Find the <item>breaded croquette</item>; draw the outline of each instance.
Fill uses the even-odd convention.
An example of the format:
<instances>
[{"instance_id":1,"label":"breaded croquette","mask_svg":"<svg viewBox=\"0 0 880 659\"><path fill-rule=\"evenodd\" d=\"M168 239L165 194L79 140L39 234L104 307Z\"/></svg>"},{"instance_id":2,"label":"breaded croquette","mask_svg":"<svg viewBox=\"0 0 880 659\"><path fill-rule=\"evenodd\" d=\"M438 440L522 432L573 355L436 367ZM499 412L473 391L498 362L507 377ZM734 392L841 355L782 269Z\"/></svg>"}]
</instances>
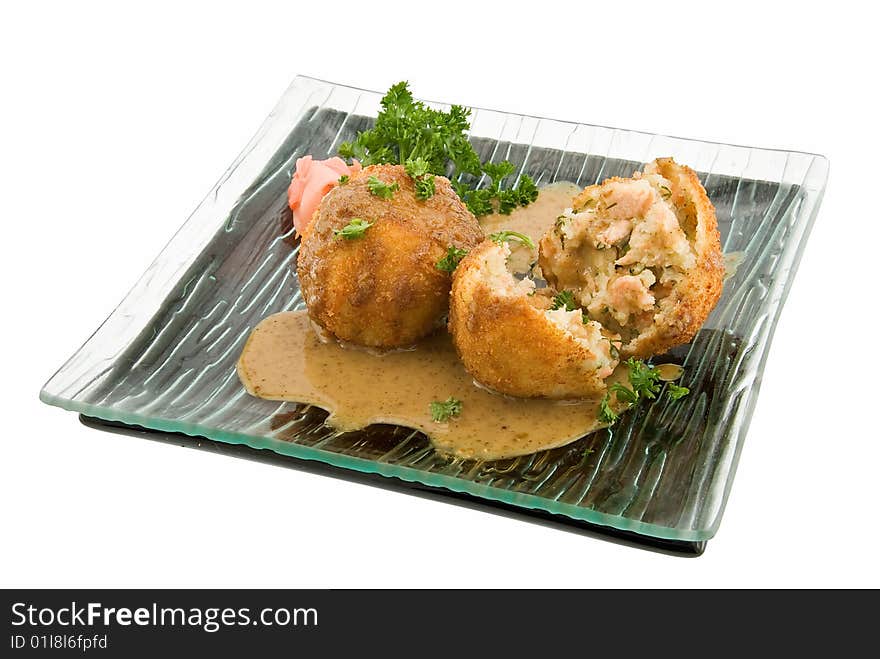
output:
<instances>
[{"instance_id":1,"label":"breaded croquette","mask_svg":"<svg viewBox=\"0 0 880 659\"><path fill-rule=\"evenodd\" d=\"M354 174L344 183L330 190L320 203L307 234L302 240L297 267L302 294L313 322L332 337L355 344L382 349L409 346L439 326L447 313L451 275L436 266L450 247L469 251L483 239L482 230L474 217L457 196L446 178L436 175L434 195L424 201L416 198L414 182L400 165L374 165Z\"/></svg>"}]
</instances>

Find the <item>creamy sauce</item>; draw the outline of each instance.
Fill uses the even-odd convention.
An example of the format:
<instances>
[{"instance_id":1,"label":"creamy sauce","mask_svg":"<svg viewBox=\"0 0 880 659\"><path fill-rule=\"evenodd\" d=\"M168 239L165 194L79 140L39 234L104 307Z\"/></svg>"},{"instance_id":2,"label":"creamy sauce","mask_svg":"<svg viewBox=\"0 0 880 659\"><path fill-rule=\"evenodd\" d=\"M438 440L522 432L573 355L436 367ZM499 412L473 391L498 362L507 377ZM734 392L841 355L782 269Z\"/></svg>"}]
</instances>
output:
<instances>
[{"instance_id":1,"label":"creamy sauce","mask_svg":"<svg viewBox=\"0 0 880 659\"><path fill-rule=\"evenodd\" d=\"M492 214L480 219L480 223L486 235L505 229L520 232L530 237L536 246L541 237L555 225L556 218L567 208L571 207L572 199L582 190L578 185L568 182L557 182L541 188L537 199L526 207L517 208L510 215ZM517 242L510 242L511 254L509 265L514 272L526 272L537 259L537 250L533 250Z\"/></svg>"},{"instance_id":2,"label":"creamy sauce","mask_svg":"<svg viewBox=\"0 0 880 659\"><path fill-rule=\"evenodd\" d=\"M238 364L238 375L249 393L260 398L309 403L331 412L326 423L340 430L357 430L375 423L391 423L423 431L439 451L459 457L489 460L516 456L564 445L602 427L597 419L598 400L564 402L539 399L515 399L490 392L474 384L457 357L449 335L442 331L422 341L416 349L376 354L319 341L304 310L277 314L264 319L251 333ZM445 400L451 396L462 401L461 415L441 424L431 419L430 402ZM611 378L622 378L627 371L621 367Z\"/></svg>"},{"instance_id":3,"label":"creamy sauce","mask_svg":"<svg viewBox=\"0 0 880 659\"><path fill-rule=\"evenodd\" d=\"M679 365L670 363L664 363L654 366L657 372L660 380L666 382L671 382L676 380L682 376L684 371L683 367Z\"/></svg>"}]
</instances>

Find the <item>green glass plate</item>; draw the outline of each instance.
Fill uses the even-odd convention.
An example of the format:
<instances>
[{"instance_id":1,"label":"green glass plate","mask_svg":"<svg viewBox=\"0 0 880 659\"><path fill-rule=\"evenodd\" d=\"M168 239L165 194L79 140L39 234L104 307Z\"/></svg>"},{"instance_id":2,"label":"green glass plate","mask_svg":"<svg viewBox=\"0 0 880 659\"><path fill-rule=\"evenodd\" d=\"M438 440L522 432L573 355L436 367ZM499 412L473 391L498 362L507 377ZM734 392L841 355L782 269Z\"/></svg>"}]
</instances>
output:
<instances>
[{"instance_id":1,"label":"green glass plate","mask_svg":"<svg viewBox=\"0 0 880 659\"><path fill-rule=\"evenodd\" d=\"M564 447L514 459L493 462L453 459L436 454L422 433L382 424L357 432L340 433L325 425L326 412L311 406L265 401L247 395L236 377L235 364L251 328L269 314L303 307L294 266L298 251L285 196L296 158L310 153L319 158L334 154L337 146L371 124L379 108L380 94L301 77L295 80L250 143L109 318L43 387L42 401L97 419L206 438L469 495L518 509L538 511L635 534L684 543L700 543L712 537L718 528L757 394L773 331L824 191L829 164L822 156L711 143L475 109L470 137L481 157L510 161L541 184L565 180L585 186L615 175L628 176L656 157L669 156L696 169L716 208L724 251L742 256L735 273L726 282L722 299L694 341L670 355L685 366L690 395L673 406L656 404L625 415L613 434L602 431Z\"/></svg>"}]
</instances>

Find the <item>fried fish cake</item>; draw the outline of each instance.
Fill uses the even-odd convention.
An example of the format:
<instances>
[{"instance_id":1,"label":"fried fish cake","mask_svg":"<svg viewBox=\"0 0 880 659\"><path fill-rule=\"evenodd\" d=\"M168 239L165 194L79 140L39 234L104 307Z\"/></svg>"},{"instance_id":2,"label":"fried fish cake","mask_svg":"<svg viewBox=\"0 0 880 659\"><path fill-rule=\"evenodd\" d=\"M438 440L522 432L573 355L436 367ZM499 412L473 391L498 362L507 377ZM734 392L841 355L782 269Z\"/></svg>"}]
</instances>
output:
<instances>
[{"instance_id":1,"label":"fried fish cake","mask_svg":"<svg viewBox=\"0 0 880 659\"><path fill-rule=\"evenodd\" d=\"M495 391L512 396L570 399L602 396L606 389L605 380L613 371L618 362L613 344L618 338L593 321L585 321L580 310L552 309L552 298L543 291L536 292L534 282L528 279L517 281L508 268L509 246L486 240L462 260L455 272L451 293L449 328L457 351L466 369L478 382Z\"/></svg>"},{"instance_id":2,"label":"fried fish cake","mask_svg":"<svg viewBox=\"0 0 880 659\"><path fill-rule=\"evenodd\" d=\"M694 171L667 158L656 160L629 179L616 177L586 188L573 200L572 209L559 216L555 227L540 240L539 263L546 281L557 290L571 290L579 306L592 318L623 339L621 355L646 358L690 341L705 321L721 295L724 269L720 240L714 208Z\"/></svg>"},{"instance_id":3,"label":"fried fish cake","mask_svg":"<svg viewBox=\"0 0 880 659\"><path fill-rule=\"evenodd\" d=\"M297 268L302 294L313 322L332 337L355 344L381 349L409 346L439 326L447 313L451 275L436 267L450 247L469 251L482 240L483 233L475 218L457 196L446 178L435 176L435 193L427 201L416 198L414 180L398 165L374 165L364 169L330 191L321 201L307 235L303 239L297 261ZM354 220L370 223L369 227L358 236L347 237L343 229Z\"/></svg>"}]
</instances>

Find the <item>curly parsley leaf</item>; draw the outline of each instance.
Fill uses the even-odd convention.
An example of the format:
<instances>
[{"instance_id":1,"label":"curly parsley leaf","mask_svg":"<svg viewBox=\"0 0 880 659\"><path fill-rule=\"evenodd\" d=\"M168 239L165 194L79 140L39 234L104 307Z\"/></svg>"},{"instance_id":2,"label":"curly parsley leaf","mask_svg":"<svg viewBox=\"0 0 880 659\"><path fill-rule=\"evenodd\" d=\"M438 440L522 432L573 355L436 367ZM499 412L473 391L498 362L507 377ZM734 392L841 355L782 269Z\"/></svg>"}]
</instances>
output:
<instances>
[{"instance_id":1,"label":"curly parsley leaf","mask_svg":"<svg viewBox=\"0 0 880 659\"><path fill-rule=\"evenodd\" d=\"M516 193L518 197L518 202L520 206L526 206L537 199L539 192L537 186L532 178L527 175L522 175L516 188Z\"/></svg>"},{"instance_id":2,"label":"curly parsley leaf","mask_svg":"<svg viewBox=\"0 0 880 659\"><path fill-rule=\"evenodd\" d=\"M415 193L417 198L424 201L430 198L434 195L436 190L435 185L435 178L433 174L427 174L415 180Z\"/></svg>"},{"instance_id":3,"label":"curly parsley leaf","mask_svg":"<svg viewBox=\"0 0 880 659\"><path fill-rule=\"evenodd\" d=\"M565 290L554 296L551 306L551 310L556 310L564 308L567 311L573 311L579 308L575 301L573 291Z\"/></svg>"},{"instance_id":4,"label":"curly parsley leaf","mask_svg":"<svg viewBox=\"0 0 880 659\"><path fill-rule=\"evenodd\" d=\"M457 267L460 262L467 254L467 250L459 249L452 245L450 245L444 258L436 263L436 267L437 269L445 272L452 273Z\"/></svg>"},{"instance_id":5,"label":"curly parsley leaf","mask_svg":"<svg viewBox=\"0 0 880 659\"><path fill-rule=\"evenodd\" d=\"M608 391L614 394L618 400L627 404L633 404L638 401L638 394L628 388L619 382L617 382L608 387Z\"/></svg>"},{"instance_id":6,"label":"curly parsley leaf","mask_svg":"<svg viewBox=\"0 0 880 659\"><path fill-rule=\"evenodd\" d=\"M419 101L414 100L407 82L399 82L391 87L381 101L382 108L373 127L366 131L361 131L353 142L342 143L338 151L343 158L357 158L365 165L384 163L404 164L409 160L423 159L427 164L427 172L444 175L451 161L456 173L466 173L477 177L481 170L479 158L467 138L470 110L454 104L447 112L429 107Z\"/></svg>"},{"instance_id":7,"label":"curly parsley leaf","mask_svg":"<svg viewBox=\"0 0 880 659\"><path fill-rule=\"evenodd\" d=\"M422 158L407 160L405 164L405 171L414 180L415 194L417 198L424 201L432 197L435 193L435 175L429 172L429 163Z\"/></svg>"},{"instance_id":8,"label":"curly parsley leaf","mask_svg":"<svg viewBox=\"0 0 880 659\"><path fill-rule=\"evenodd\" d=\"M405 172L411 177L415 179L425 175L429 173L429 163L423 158L419 157L419 158L407 160L405 164Z\"/></svg>"},{"instance_id":9,"label":"curly parsley leaf","mask_svg":"<svg viewBox=\"0 0 880 659\"><path fill-rule=\"evenodd\" d=\"M682 398L690 393L689 388L682 386L677 385L671 382L667 383L667 394L672 401L676 401Z\"/></svg>"},{"instance_id":10,"label":"curly parsley leaf","mask_svg":"<svg viewBox=\"0 0 880 659\"><path fill-rule=\"evenodd\" d=\"M515 166L508 161L503 161L498 163L487 162L482 165L482 170L492 181L492 188L496 190L500 189L500 185L504 179L514 172Z\"/></svg>"},{"instance_id":11,"label":"curly parsley leaf","mask_svg":"<svg viewBox=\"0 0 880 659\"><path fill-rule=\"evenodd\" d=\"M443 423L452 417L456 417L461 414L462 406L461 401L450 396L446 401L434 401L430 403L430 410L433 422Z\"/></svg>"},{"instance_id":12,"label":"curly parsley leaf","mask_svg":"<svg viewBox=\"0 0 880 659\"><path fill-rule=\"evenodd\" d=\"M646 364L642 361L631 357L626 363L629 368L629 380L633 390L640 398L654 399L659 391L661 386L660 381L660 373L652 366Z\"/></svg>"},{"instance_id":13,"label":"curly parsley leaf","mask_svg":"<svg viewBox=\"0 0 880 659\"><path fill-rule=\"evenodd\" d=\"M455 184L457 194L477 218L497 211L507 215L519 206L525 206L534 201L538 193L537 187L530 177L522 175L515 187L505 188L502 182L514 172L515 167L507 161L499 163L483 163L467 138L471 110L454 104L447 112L432 108L414 99L407 82L399 82L391 87L380 102L382 107L372 128L358 133L355 140L341 144L338 152L345 159L357 159L365 165L384 163L403 164L416 183L416 194L419 199L428 199L435 193L433 175L449 175L452 180L464 175L467 181ZM475 185L483 173L491 179L490 187L477 190Z\"/></svg>"},{"instance_id":14,"label":"curly parsley leaf","mask_svg":"<svg viewBox=\"0 0 880 659\"><path fill-rule=\"evenodd\" d=\"M612 425L618 420L619 416L610 406L610 393L606 392L600 403L598 416L598 420L602 423Z\"/></svg>"},{"instance_id":15,"label":"curly parsley leaf","mask_svg":"<svg viewBox=\"0 0 880 659\"><path fill-rule=\"evenodd\" d=\"M492 203L493 195L492 191L488 189L469 190L464 186L459 186L456 190L459 196L469 209L476 217L480 217L494 213L494 207Z\"/></svg>"},{"instance_id":16,"label":"curly parsley leaf","mask_svg":"<svg viewBox=\"0 0 880 659\"><path fill-rule=\"evenodd\" d=\"M335 237L351 240L361 238L369 227L370 228L373 224L360 218L353 218L346 226L339 230L334 230Z\"/></svg>"},{"instance_id":17,"label":"curly parsley leaf","mask_svg":"<svg viewBox=\"0 0 880 659\"><path fill-rule=\"evenodd\" d=\"M392 198L394 194L399 188L399 184L396 182L390 184L386 184L375 176L370 176L367 183L369 190L372 194L381 198L381 199L388 200Z\"/></svg>"},{"instance_id":18,"label":"curly parsley leaf","mask_svg":"<svg viewBox=\"0 0 880 659\"><path fill-rule=\"evenodd\" d=\"M608 420L612 415L616 421L618 417L609 406L610 397L613 393L617 401L633 406L644 399L655 399L661 388L660 371L653 366L646 364L641 360L630 358L625 363L628 368L628 377L631 389L618 382L610 384L601 404L597 418L603 423L614 423ZM685 396L689 393L689 388L666 382L667 393L671 401L676 401Z\"/></svg>"},{"instance_id":19,"label":"curly parsley leaf","mask_svg":"<svg viewBox=\"0 0 880 659\"><path fill-rule=\"evenodd\" d=\"M508 215L519 206L526 206L537 198L538 190L532 178L527 175L522 175L516 187L504 188L504 180L514 172L515 168L513 164L507 161L496 163L483 163L483 171L491 180L491 186L472 192L481 193L483 203L479 209L492 208L491 200L497 201L497 213Z\"/></svg>"}]
</instances>

